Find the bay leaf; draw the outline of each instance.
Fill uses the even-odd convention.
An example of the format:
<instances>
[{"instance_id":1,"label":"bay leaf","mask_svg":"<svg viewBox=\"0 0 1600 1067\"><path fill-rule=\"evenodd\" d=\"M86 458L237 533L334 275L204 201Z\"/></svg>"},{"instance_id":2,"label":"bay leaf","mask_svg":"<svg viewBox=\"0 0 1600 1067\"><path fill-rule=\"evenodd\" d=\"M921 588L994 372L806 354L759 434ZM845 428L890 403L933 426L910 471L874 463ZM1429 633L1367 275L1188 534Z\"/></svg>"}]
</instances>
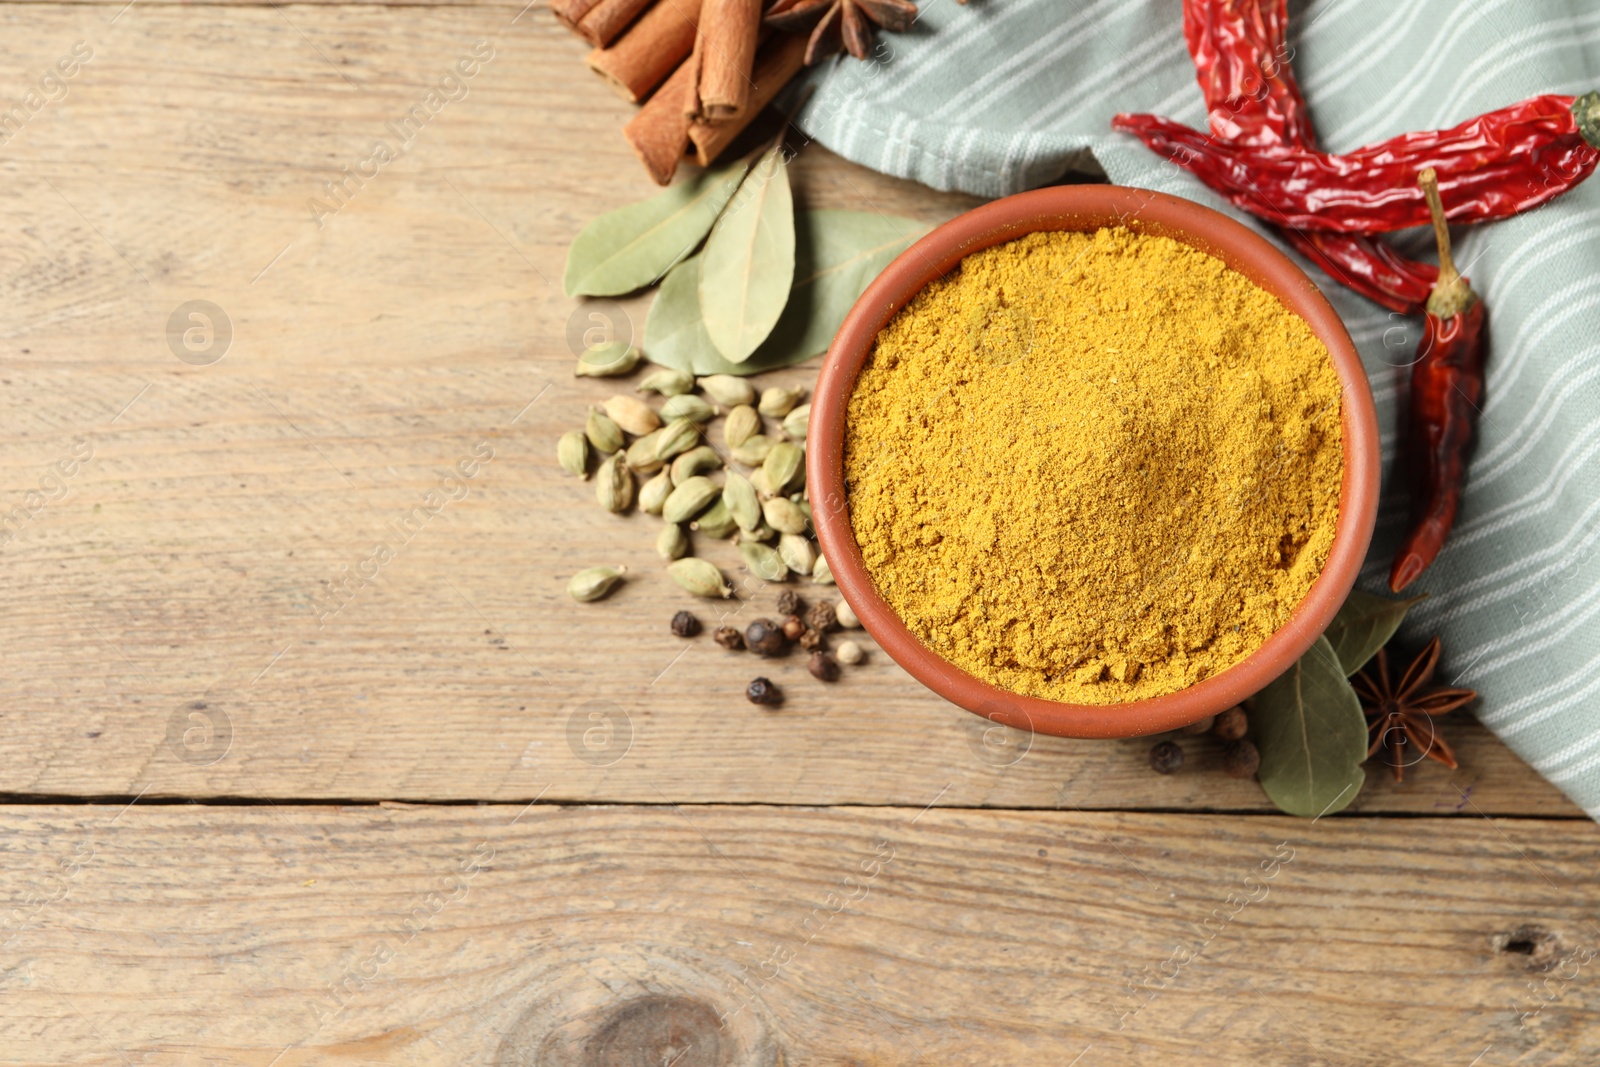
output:
<instances>
[{"instance_id":1,"label":"bay leaf","mask_svg":"<svg viewBox=\"0 0 1600 1067\"><path fill-rule=\"evenodd\" d=\"M566 296L607 296L627 294L654 282L698 247L739 187L750 165L747 157L687 179L650 198L601 215L584 226L569 248L563 280Z\"/></svg>"},{"instance_id":2,"label":"bay leaf","mask_svg":"<svg viewBox=\"0 0 1600 1067\"><path fill-rule=\"evenodd\" d=\"M663 283L648 315L642 344L646 358L655 363L700 375L721 374L749 375L797 363L825 351L843 319L863 291L891 260L928 228L917 220L868 212L821 210L796 212L796 270L790 297L772 334L745 363L732 363L722 358L698 321L698 255L677 265Z\"/></svg>"},{"instance_id":3,"label":"bay leaf","mask_svg":"<svg viewBox=\"0 0 1600 1067\"><path fill-rule=\"evenodd\" d=\"M795 268L795 233L792 195L780 146L773 146L751 168L707 237L700 268L699 301L706 332L719 354L730 363L745 363L775 326L787 302Z\"/></svg>"},{"instance_id":4,"label":"bay leaf","mask_svg":"<svg viewBox=\"0 0 1600 1067\"><path fill-rule=\"evenodd\" d=\"M1361 765L1367 754L1367 730L1360 703L1327 637L1321 637L1290 669L1255 696L1248 711L1252 739L1260 754L1259 779L1270 800L1285 813L1314 818L1344 808L1355 798L1365 780Z\"/></svg>"},{"instance_id":5,"label":"bay leaf","mask_svg":"<svg viewBox=\"0 0 1600 1067\"><path fill-rule=\"evenodd\" d=\"M1351 592L1325 633L1347 676L1355 674L1381 648L1391 639L1411 607L1426 598L1426 594L1403 600L1392 600L1356 590Z\"/></svg>"}]
</instances>

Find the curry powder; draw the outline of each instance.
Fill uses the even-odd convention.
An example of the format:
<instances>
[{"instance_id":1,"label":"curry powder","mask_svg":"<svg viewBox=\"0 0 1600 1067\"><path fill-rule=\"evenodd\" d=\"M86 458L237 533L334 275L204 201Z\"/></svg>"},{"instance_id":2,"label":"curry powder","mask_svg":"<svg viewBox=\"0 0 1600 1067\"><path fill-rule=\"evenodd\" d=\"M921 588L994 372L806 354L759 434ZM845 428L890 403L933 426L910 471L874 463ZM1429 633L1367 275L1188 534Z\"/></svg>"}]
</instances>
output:
<instances>
[{"instance_id":1,"label":"curry powder","mask_svg":"<svg viewBox=\"0 0 1600 1067\"><path fill-rule=\"evenodd\" d=\"M1176 241L1118 228L1091 233L1039 232L968 256L956 272L929 285L884 327L855 384L848 408L845 467L851 525L876 588L925 645L968 672L1012 692L1077 703L1110 704L1171 693L1221 671L1251 653L1287 620L1323 569L1334 536L1343 466L1340 384L1326 348L1280 301L1210 255Z\"/></svg>"}]
</instances>

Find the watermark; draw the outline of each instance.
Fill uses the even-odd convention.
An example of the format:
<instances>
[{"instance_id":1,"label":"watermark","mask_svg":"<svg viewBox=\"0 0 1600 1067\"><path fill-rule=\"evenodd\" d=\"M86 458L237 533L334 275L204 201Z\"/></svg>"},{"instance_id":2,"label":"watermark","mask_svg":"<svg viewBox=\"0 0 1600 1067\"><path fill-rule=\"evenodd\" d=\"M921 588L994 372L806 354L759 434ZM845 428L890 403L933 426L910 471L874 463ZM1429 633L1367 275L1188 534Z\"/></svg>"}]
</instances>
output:
<instances>
[{"instance_id":1,"label":"watermark","mask_svg":"<svg viewBox=\"0 0 1600 1067\"><path fill-rule=\"evenodd\" d=\"M18 135L31 119L51 104L58 103L67 98L69 91L68 81L80 73L82 67L94 58L94 49L86 41L77 41L71 47L70 51L57 59L24 93L21 99L7 107L5 101L0 101L0 145L7 144Z\"/></svg>"},{"instance_id":2,"label":"watermark","mask_svg":"<svg viewBox=\"0 0 1600 1067\"><path fill-rule=\"evenodd\" d=\"M470 53L458 59L453 68L396 119L389 120L384 127L385 137L375 138L369 146L366 155L352 166L342 166L338 178L323 182L322 198L309 197L306 205L313 223L320 229L325 227L327 219L340 213L367 184L377 178L383 168L405 155L423 128L443 111L448 104L464 100L470 93L469 84L495 56L494 44L485 39L474 45Z\"/></svg>"},{"instance_id":3,"label":"watermark","mask_svg":"<svg viewBox=\"0 0 1600 1067\"><path fill-rule=\"evenodd\" d=\"M87 437L79 437L71 445L67 454L46 467L38 477L37 487L26 491L19 505L0 515L0 546L8 544L49 505L66 498L70 493L69 482L94 458L94 446Z\"/></svg>"},{"instance_id":4,"label":"watermark","mask_svg":"<svg viewBox=\"0 0 1600 1067\"><path fill-rule=\"evenodd\" d=\"M1007 707L997 700L981 706L965 724L966 740L969 748L979 761L992 768L1001 769L1016 764L1031 751L1035 736L1030 717L1022 710L1024 717L1028 719L1027 729L1019 729L1000 722L1000 713Z\"/></svg>"},{"instance_id":5,"label":"watermark","mask_svg":"<svg viewBox=\"0 0 1600 1067\"><path fill-rule=\"evenodd\" d=\"M375 542L368 554L357 562L353 570L349 564L341 564L339 576L324 581L325 590L312 596L312 606L318 615L318 628L322 628L352 602L398 555L398 549L405 546L451 503L465 499L470 493L469 483L495 456L494 448L487 439L480 439L473 448L471 455L458 460L450 473L440 478L437 487L426 490L420 503L386 525L386 537Z\"/></svg>"},{"instance_id":6,"label":"watermark","mask_svg":"<svg viewBox=\"0 0 1600 1067\"><path fill-rule=\"evenodd\" d=\"M0 948L4 948L47 907L65 899L82 868L95 856L95 849L90 842L79 842L73 846L72 854L56 859L54 870L26 884L17 902L0 917Z\"/></svg>"},{"instance_id":7,"label":"watermark","mask_svg":"<svg viewBox=\"0 0 1600 1067\"><path fill-rule=\"evenodd\" d=\"M623 759L629 752L634 739L631 717L619 706L609 701L593 700L580 705L569 715L566 726L567 744L573 755L593 767L608 767Z\"/></svg>"},{"instance_id":8,"label":"watermark","mask_svg":"<svg viewBox=\"0 0 1600 1067\"><path fill-rule=\"evenodd\" d=\"M631 346L634 334L632 320L620 303L608 299L590 299L580 304L570 313L566 328L566 340L570 353L579 358L588 350L615 342Z\"/></svg>"},{"instance_id":9,"label":"watermark","mask_svg":"<svg viewBox=\"0 0 1600 1067\"><path fill-rule=\"evenodd\" d=\"M206 701L195 700L185 704L173 712L169 719L166 740L167 746L181 761L196 767L212 766L225 758L231 749L233 738L232 719L224 709Z\"/></svg>"},{"instance_id":10,"label":"watermark","mask_svg":"<svg viewBox=\"0 0 1600 1067\"><path fill-rule=\"evenodd\" d=\"M1523 1002L1531 1006L1524 1007L1515 1000L1511 1003L1511 1011L1517 1017L1519 1028L1527 1029L1530 1020L1537 1019L1547 1006L1561 999L1567 989L1580 975L1582 968L1600 954L1600 949L1584 943L1546 966L1548 972L1538 984L1530 979L1526 984L1530 1000ZM1536 947L1528 931L1519 931L1499 947L1501 951L1518 951L1513 945L1517 936L1524 938L1529 956Z\"/></svg>"},{"instance_id":11,"label":"watermark","mask_svg":"<svg viewBox=\"0 0 1600 1067\"><path fill-rule=\"evenodd\" d=\"M178 305L172 312L167 322L166 333L169 348L178 359L192 366L209 366L221 360L230 348L233 335L231 319L221 307L209 300L193 299Z\"/></svg>"}]
</instances>

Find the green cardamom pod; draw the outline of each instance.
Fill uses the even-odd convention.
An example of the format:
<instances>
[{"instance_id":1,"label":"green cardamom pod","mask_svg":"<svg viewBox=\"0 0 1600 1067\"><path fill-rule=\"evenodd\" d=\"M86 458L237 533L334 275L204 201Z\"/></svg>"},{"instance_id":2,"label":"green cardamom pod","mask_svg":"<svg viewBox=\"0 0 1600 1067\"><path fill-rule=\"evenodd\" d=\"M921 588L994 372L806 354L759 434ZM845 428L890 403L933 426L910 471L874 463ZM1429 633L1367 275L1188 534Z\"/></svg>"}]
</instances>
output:
<instances>
[{"instance_id":1,"label":"green cardamom pod","mask_svg":"<svg viewBox=\"0 0 1600 1067\"><path fill-rule=\"evenodd\" d=\"M635 492L635 479L624 457L621 453L613 455L602 463L597 473L596 496L601 506L614 513L624 512L632 505Z\"/></svg>"},{"instance_id":2,"label":"green cardamom pod","mask_svg":"<svg viewBox=\"0 0 1600 1067\"><path fill-rule=\"evenodd\" d=\"M694 421L687 419L676 419L667 424L659 433L654 445L656 456L664 461L668 461L681 454L688 451L701 443L701 429Z\"/></svg>"},{"instance_id":3,"label":"green cardamom pod","mask_svg":"<svg viewBox=\"0 0 1600 1067\"><path fill-rule=\"evenodd\" d=\"M590 444L601 454L609 454L617 452L623 445L623 433L614 421L598 409L591 408L586 422L585 435Z\"/></svg>"},{"instance_id":4,"label":"green cardamom pod","mask_svg":"<svg viewBox=\"0 0 1600 1067\"><path fill-rule=\"evenodd\" d=\"M728 449L733 450L738 448L752 437L761 432L762 426L761 418L753 407L742 405L731 409L725 421L723 428L724 443Z\"/></svg>"},{"instance_id":5,"label":"green cardamom pod","mask_svg":"<svg viewBox=\"0 0 1600 1067\"><path fill-rule=\"evenodd\" d=\"M572 577L567 588L570 596L580 602L590 602L603 598L622 581L626 567L613 567L597 566L580 571Z\"/></svg>"},{"instance_id":6,"label":"green cardamom pod","mask_svg":"<svg viewBox=\"0 0 1600 1067\"><path fill-rule=\"evenodd\" d=\"M660 415L664 420L687 419L697 423L707 423L718 414L718 410L701 398L692 394L683 394L668 398L663 404L660 410Z\"/></svg>"},{"instance_id":7,"label":"green cardamom pod","mask_svg":"<svg viewBox=\"0 0 1600 1067\"><path fill-rule=\"evenodd\" d=\"M682 558L688 554L690 547L688 535L680 524L666 524L658 536L656 543L656 550L660 556L670 562Z\"/></svg>"},{"instance_id":8,"label":"green cardamom pod","mask_svg":"<svg viewBox=\"0 0 1600 1067\"><path fill-rule=\"evenodd\" d=\"M644 483L640 488L638 496L641 510L650 515L661 515L666 500L672 491L673 485L669 472L663 469Z\"/></svg>"},{"instance_id":9,"label":"green cardamom pod","mask_svg":"<svg viewBox=\"0 0 1600 1067\"><path fill-rule=\"evenodd\" d=\"M662 424L661 418L657 412L643 401L636 397L624 395L615 395L605 401L603 407L606 414L624 430L635 435L645 435L659 428Z\"/></svg>"},{"instance_id":10,"label":"green cardamom pod","mask_svg":"<svg viewBox=\"0 0 1600 1067\"><path fill-rule=\"evenodd\" d=\"M665 397L680 395L691 391L694 386L694 378L689 372L671 368L659 368L642 378L636 387L637 392L655 392Z\"/></svg>"},{"instance_id":11,"label":"green cardamom pod","mask_svg":"<svg viewBox=\"0 0 1600 1067\"><path fill-rule=\"evenodd\" d=\"M748 479L756 490L759 497L763 500L776 495L772 490L770 483L767 478L764 468L758 466L749 474Z\"/></svg>"},{"instance_id":12,"label":"green cardamom pod","mask_svg":"<svg viewBox=\"0 0 1600 1067\"><path fill-rule=\"evenodd\" d=\"M804 534L809 526L804 512L796 504L784 497L775 497L762 502L762 508L764 517L767 523L783 534Z\"/></svg>"},{"instance_id":13,"label":"green cardamom pod","mask_svg":"<svg viewBox=\"0 0 1600 1067\"><path fill-rule=\"evenodd\" d=\"M574 372L576 376L601 377L616 377L631 373L639 363L641 355L638 349L619 341L611 341L590 347L579 357Z\"/></svg>"},{"instance_id":14,"label":"green cardamom pod","mask_svg":"<svg viewBox=\"0 0 1600 1067\"><path fill-rule=\"evenodd\" d=\"M691 529L704 533L708 536L721 539L731 537L739 527L725 504L719 497L715 502L691 524Z\"/></svg>"},{"instance_id":15,"label":"green cardamom pod","mask_svg":"<svg viewBox=\"0 0 1600 1067\"><path fill-rule=\"evenodd\" d=\"M628 447L625 454L630 467L641 474L649 474L661 469L665 462L657 455L656 446L662 432L658 430L637 438Z\"/></svg>"},{"instance_id":16,"label":"green cardamom pod","mask_svg":"<svg viewBox=\"0 0 1600 1067\"><path fill-rule=\"evenodd\" d=\"M799 534L782 534L779 539L777 550L789 568L796 573L807 575L811 574L817 558L816 548L808 538Z\"/></svg>"},{"instance_id":17,"label":"green cardamom pod","mask_svg":"<svg viewBox=\"0 0 1600 1067\"><path fill-rule=\"evenodd\" d=\"M738 547L746 566L750 572L765 581L774 582L786 581L789 575L789 569L777 551L767 545L756 542L741 542Z\"/></svg>"},{"instance_id":18,"label":"green cardamom pod","mask_svg":"<svg viewBox=\"0 0 1600 1067\"><path fill-rule=\"evenodd\" d=\"M584 433L579 431L570 431L559 437L557 453L560 466L570 474L583 478L588 476L588 461L589 443Z\"/></svg>"},{"instance_id":19,"label":"green cardamom pod","mask_svg":"<svg viewBox=\"0 0 1600 1067\"><path fill-rule=\"evenodd\" d=\"M746 478L734 471L728 471L722 493L723 501L741 529L747 531L751 531L761 524L763 517L760 502L755 489Z\"/></svg>"},{"instance_id":20,"label":"green cardamom pod","mask_svg":"<svg viewBox=\"0 0 1600 1067\"><path fill-rule=\"evenodd\" d=\"M764 542L771 542L779 536L778 532L763 520L754 529L747 531L741 530L737 536L741 541L746 540Z\"/></svg>"},{"instance_id":21,"label":"green cardamom pod","mask_svg":"<svg viewBox=\"0 0 1600 1067\"><path fill-rule=\"evenodd\" d=\"M678 456L671 463L671 477L674 485L679 485L690 478L721 467L722 459L710 445L701 445Z\"/></svg>"},{"instance_id":22,"label":"green cardamom pod","mask_svg":"<svg viewBox=\"0 0 1600 1067\"><path fill-rule=\"evenodd\" d=\"M726 598L732 596L732 591L718 568L707 561L694 557L685 557L668 565L668 573L682 588L694 595L710 598Z\"/></svg>"},{"instance_id":23,"label":"green cardamom pod","mask_svg":"<svg viewBox=\"0 0 1600 1067\"><path fill-rule=\"evenodd\" d=\"M808 402L795 408L784 417L782 425L784 430L790 437L801 440L805 439L807 435L811 406Z\"/></svg>"},{"instance_id":24,"label":"green cardamom pod","mask_svg":"<svg viewBox=\"0 0 1600 1067\"><path fill-rule=\"evenodd\" d=\"M830 585L835 583L829 566L825 558L819 554L812 570L813 581L817 584Z\"/></svg>"},{"instance_id":25,"label":"green cardamom pod","mask_svg":"<svg viewBox=\"0 0 1600 1067\"><path fill-rule=\"evenodd\" d=\"M736 446L731 446L731 453L734 459L743 464L752 467L761 465L774 446L774 441L765 435L755 434Z\"/></svg>"},{"instance_id":26,"label":"green cardamom pod","mask_svg":"<svg viewBox=\"0 0 1600 1067\"><path fill-rule=\"evenodd\" d=\"M756 392L753 385L743 377L725 374L717 374L700 378L697 383L700 390L717 402L730 408L740 405L750 405L756 402Z\"/></svg>"},{"instance_id":27,"label":"green cardamom pod","mask_svg":"<svg viewBox=\"0 0 1600 1067\"><path fill-rule=\"evenodd\" d=\"M763 390L759 402L758 409L761 414L780 418L786 415L796 406L803 394L802 389L789 389L774 386Z\"/></svg>"},{"instance_id":28,"label":"green cardamom pod","mask_svg":"<svg viewBox=\"0 0 1600 1067\"><path fill-rule=\"evenodd\" d=\"M789 492L803 481L804 452L797 446L788 442L779 442L771 447L764 460L763 465L769 483L775 493L783 494Z\"/></svg>"},{"instance_id":29,"label":"green cardamom pod","mask_svg":"<svg viewBox=\"0 0 1600 1067\"><path fill-rule=\"evenodd\" d=\"M676 523L688 521L705 510L720 494L720 490L710 479L703 476L696 476L675 487L665 501L662 516L667 522Z\"/></svg>"}]
</instances>

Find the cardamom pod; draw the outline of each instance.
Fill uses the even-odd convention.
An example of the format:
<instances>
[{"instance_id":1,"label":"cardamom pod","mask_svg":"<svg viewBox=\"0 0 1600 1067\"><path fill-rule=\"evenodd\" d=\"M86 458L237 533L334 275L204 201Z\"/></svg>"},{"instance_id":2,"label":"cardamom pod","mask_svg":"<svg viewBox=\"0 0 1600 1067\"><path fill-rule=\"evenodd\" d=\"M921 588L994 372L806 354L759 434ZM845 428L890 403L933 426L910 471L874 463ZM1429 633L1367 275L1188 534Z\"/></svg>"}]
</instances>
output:
<instances>
[{"instance_id":1,"label":"cardamom pod","mask_svg":"<svg viewBox=\"0 0 1600 1067\"><path fill-rule=\"evenodd\" d=\"M768 542L772 541L779 536L778 532L763 520L754 529L747 531L741 530L737 536L741 540Z\"/></svg>"},{"instance_id":2,"label":"cardamom pod","mask_svg":"<svg viewBox=\"0 0 1600 1067\"><path fill-rule=\"evenodd\" d=\"M775 444L774 440L762 434L755 434L736 446L731 446L731 453L734 459L747 466L758 466L762 464Z\"/></svg>"},{"instance_id":3,"label":"cardamom pod","mask_svg":"<svg viewBox=\"0 0 1600 1067\"><path fill-rule=\"evenodd\" d=\"M601 454L612 454L622 448L624 439L622 431L612 419L596 408L591 408L588 415L585 430L585 435L590 444Z\"/></svg>"},{"instance_id":4,"label":"cardamom pod","mask_svg":"<svg viewBox=\"0 0 1600 1067\"><path fill-rule=\"evenodd\" d=\"M655 392L665 397L680 395L691 391L694 386L694 377L688 372L672 368L659 368L642 378L636 387L637 392Z\"/></svg>"},{"instance_id":5,"label":"cardamom pod","mask_svg":"<svg viewBox=\"0 0 1600 1067\"><path fill-rule=\"evenodd\" d=\"M778 544L778 552L790 569L799 574L811 574L817 558L817 550L808 537L798 534L781 534Z\"/></svg>"},{"instance_id":6,"label":"cardamom pod","mask_svg":"<svg viewBox=\"0 0 1600 1067\"><path fill-rule=\"evenodd\" d=\"M589 347L578 359L574 372L576 376L601 377L616 377L631 373L639 363L641 355L638 349L619 341L612 341Z\"/></svg>"},{"instance_id":7,"label":"cardamom pod","mask_svg":"<svg viewBox=\"0 0 1600 1067\"><path fill-rule=\"evenodd\" d=\"M809 524L805 514L796 504L784 497L775 497L762 502L763 516L769 525L783 534L804 534Z\"/></svg>"},{"instance_id":8,"label":"cardamom pod","mask_svg":"<svg viewBox=\"0 0 1600 1067\"><path fill-rule=\"evenodd\" d=\"M668 573L682 588L694 595L710 598L726 598L732 596L732 591L718 568L707 561L694 557L685 557L668 565Z\"/></svg>"},{"instance_id":9,"label":"cardamom pod","mask_svg":"<svg viewBox=\"0 0 1600 1067\"><path fill-rule=\"evenodd\" d=\"M730 410L723 427L724 443L729 450L736 449L762 430L761 418L754 408L747 405L741 405Z\"/></svg>"},{"instance_id":10,"label":"cardamom pod","mask_svg":"<svg viewBox=\"0 0 1600 1067\"><path fill-rule=\"evenodd\" d=\"M704 533L708 536L721 539L731 537L739 527L723 501L719 498L690 525L692 530Z\"/></svg>"},{"instance_id":11,"label":"cardamom pod","mask_svg":"<svg viewBox=\"0 0 1600 1067\"><path fill-rule=\"evenodd\" d=\"M718 403L730 407L755 404L756 392L754 386L743 377L725 374L715 374L698 379L698 388Z\"/></svg>"},{"instance_id":12,"label":"cardamom pod","mask_svg":"<svg viewBox=\"0 0 1600 1067\"><path fill-rule=\"evenodd\" d=\"M670 422L660 430L655 442L655 454L660 460L667 461L697 446L701 440L701 429L694 421L681 417Z\"/></svg>"},{"instance_id":13,"label":"cardamom pod","mask_svg":"<svg viewBox=\"0 0 1600 1067\"><path fill-rule=\"evenodd\" d=\"M671 477L674 485L679 485L690 478L721 467L722 459L710 445L701 445L678 456L671 463Z\"/></svg>"},{"instance_id":14,"label":"cardamom pod","mask_svg":"<svg viewBox=\"0 0 1600 1067\"><path fill-rule=\"evenodd\" d=\"M792 490L803 480L804 452L797 446L788 442L780 442L773 445L763 461L763 468L766 473L768 481L775 493L783 494Z\"/></svg>"},{"instance_id":15,"label":"cardamom pod","mask_svg":"<svg viewBox=\"0 0 1600 1067\"><path fill-rule=\"evenodd\" d=\"M643 474L653 473L661 469L665 462L657 455L656 446L662 432L658 430L639 437L627 447L626 454L628 465L636 471Z\"/></svg>"},{"instance_id":16,"label":"cardamom pod","mask_svg":"<svg viewBox=\"0 0 1600 1067\"><path fill-rule=\"evenodd\" d=\"M722 494L723 501L741 529L747 531L752 531L761 524L763 516L760 502L755 489L746 478L734 471L729 471L726 476Z\"/></svg>"},{"instance_id":17,"label":"cardamom pod","mask_svg":"<svg viewBox=\"0 0 1600 1067\"><path fill-rule=\"evenodd\" d=\"M718 414L718 410L701 398L692 394L684 394L668 398L663 404L660 410L660 417L665 420L688 419L698 423L707 423Z\"/></svg>"},{"instance_id":18,"label":"cardamom pod","mask_svg":"<svg viewBox=\"0 0 1600 1067\"><path fill-rule=\"evenodd\" d=\"M764 468L758 466L749 474L748 479L762 500L777 495L772 490L770 483L767 478Z\"/></svg>"},{"instance_id":19,"label":"cardamom pod","mask_svg":"<svg viewBox=\"0 0 1600 1067\"><path fill-rule=\"evenodd\" d=\"M650 515L661 515L666 500L672 491L673 485L669 472L663 469L643 484L640 488L638 496L641 510Z\"/></svg>"},{"instance_id":20,"label":"cardamom pod","mask_svg":"<svg viewBox=\"0 0 1600 1067\"><path fill-rule=\"evenodd\" d=\"M785 432L792 438L803 440L807 435L811 406L808 402L797 407L784 417L782 425Z\"/></svg>"},{"instance_id":21,"label":"cardamom pod","mask_svg":"<svg viewBox=\"0 0 1600 1067\"><path fill-rule=\"evenodd\" d=\"M780 418L786 415L796 406L803 394L801 389L789 389L775 386L765 389L761 394L758 409L761 414Z\"/></svg>"},{"instance_id":22,"label":"cardamom pod","mask_svg":"<svg viewBox=\"0 0 1600 1067\"><path fill-rule=\"evenodd\" d=\"M688 521L705 510L720 494L720 490L710 479L703 476L696 476L675 487L665 501L662 516L667 522L676 523Z\"/></svg>"},{"instance_id":23,"label":"cardamom pod","mask_svg":"<svg viewBox=\"0 0 1600 1067\"><path fill-rule=\"evenodd\" d=\"M557 453L560 466L570 474L583 478L588 476L588 461L589 443L584 433L579 431L570 431L559 437Z\"/></svg>"},{"instance_id":24,"label":"cardamom pod","mask_svg":"<svg viewBox=\"0 0 1600 1067\"><path fill-rule=\"evenodd\" d=\"M662 420L656 411L643 401L635 397L620 394L607 399L602 406L606 414L624 430L635 435L645 435L659 428L662 424Z\"/></svg>"},{"instance_id":25,"label":"cardamom pod","mask_svg":"<svg viewBox=\"0 0 1600 1067\"><path fill-rule=\"evenodd\" d=\"M830 585L835 583L829 566L825 558L819 554L812 570L812 577L815 584Z\"/></svg>"},{"instance_id":26,"label":"cardamom pod","mask_svg":"<svg viewBox=\"0 0 1600 1067\"><path fill-rule=\"evenodd\" d=\"M656 550L659 555L670 562L682 558L688 554L690 548L689 537L680 524L666 524L658 536L656 543Z\"/></svg>"},{"instance_id":27,"label":"cardamom pod","mask_svg":"<svg viewBox=\"0 0 1600 1067\"><path fill-rule=\"evenodd\" d=\"M624 457L621 453L613 455L602 463L597 473L596 496L601 506L614 513L624 512L632 505L635 492L635 479Z\"/></svg>"},{"instance_id":28,"label":"cardamom pod","mask_svg":"<svg viewBox=\"0 0 1600 1067\"><path fill-rule=\"evenodd\" d=\"M598 566L583 570L574 575L569 582L567 590L572 598L580 602L590 602L603 598L621 582L626 568Z\"/></svg>"},{"instance_id":29,"label":"cardamom pod","mask_svg":"<svg viewBox=\"0 0 1600 1067\"><path fill-rule=\"evenodd\" d=\"M738 548L747 568L753 574L766 581L773 582L786 581L789 575L789 569L777 551L767 545L756 542L741 542Z\"/></svg>"}]
</instances>

